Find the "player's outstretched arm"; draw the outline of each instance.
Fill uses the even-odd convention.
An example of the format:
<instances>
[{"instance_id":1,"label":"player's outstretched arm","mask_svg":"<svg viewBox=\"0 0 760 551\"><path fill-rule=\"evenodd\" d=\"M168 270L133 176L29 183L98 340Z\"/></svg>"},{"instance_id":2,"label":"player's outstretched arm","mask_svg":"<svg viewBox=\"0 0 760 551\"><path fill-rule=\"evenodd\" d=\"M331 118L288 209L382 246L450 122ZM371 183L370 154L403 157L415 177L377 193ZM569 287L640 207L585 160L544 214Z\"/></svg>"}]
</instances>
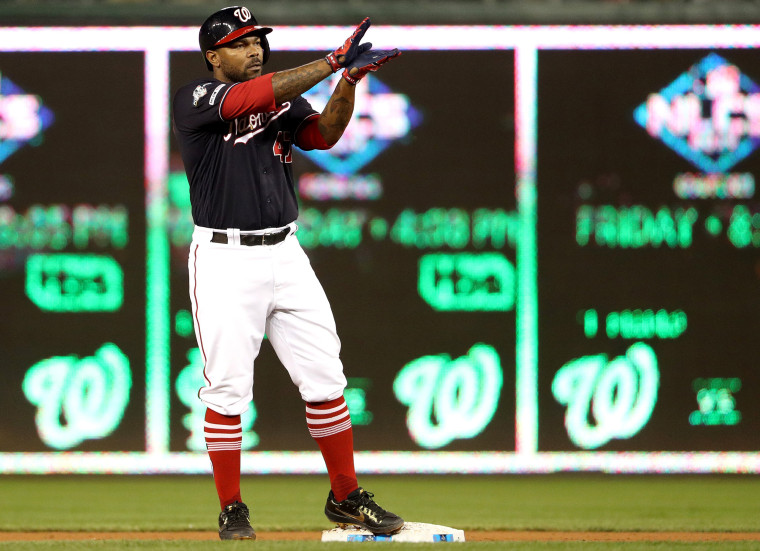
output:
<instances>
[{"instance_id":1,"label":"player's outstretched arm","mask_svg":"<svg viewBox=\"0 0 760 551\"><path fill-rule=\"evenodd\" d=\"M272 87L276 104L280 105L302 94L333 73L326 60L320 59L296 68L277 72L272 75Z\"/></svg>"},{"instance_id":2,"label":"player's outstretched arm","mask_svg":"<svg viewBox=\"0 0 760 551\"><path fill-rule=\"evenodd\" d=\"M339 140L350 121L353 112L355 100L355 87L341 79L327 103L319 118L318 127L320 133L327 144L331 147Z\"/></svg>"},{"instance_id":3,"label":"player's outstretched arm","mask_svg":"<svg viewBox=\"0 0 760 551\"><path fill-rule=\"evenodd\" d=\"M319 131L326 143L332 147L339 140L348 124L352 115L355 101L355 85L367 74L378 70L383 64L400 55L399 49L392 50L369 50L359 53L345 68L341 78L319 119Z\"/></svg>"},{"instance_id":4,"label":"player's outstretched arm","mask_svg":"<svg viewBox=\"0 0 760 551\"><path fill-rule=\"evenodd\" d=\"M348 66L357 57L371 48L371 43L359 43L372 23L366 17L340 47L326 55L324 59L318 60L300 67L275 73L272 78L272 84L276 103L280 105L302 94L333 73Z\"/></svg>"}]
</instances>

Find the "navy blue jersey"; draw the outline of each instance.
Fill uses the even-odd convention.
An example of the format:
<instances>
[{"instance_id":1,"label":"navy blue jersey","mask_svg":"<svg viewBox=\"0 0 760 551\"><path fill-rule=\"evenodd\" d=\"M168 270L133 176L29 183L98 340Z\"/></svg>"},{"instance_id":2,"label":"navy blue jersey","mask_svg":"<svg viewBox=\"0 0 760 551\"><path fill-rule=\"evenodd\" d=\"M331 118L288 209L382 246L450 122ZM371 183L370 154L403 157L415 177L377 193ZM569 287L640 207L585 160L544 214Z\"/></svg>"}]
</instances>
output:
<instances>
[{"instance_id":1,"label":"navy blue jersey","mask_svg":"<svg viewBox=\"0 0 760 551\"><path fill-rule=\"evenodd\" d=\"M308 102L300 96L268 112L250 112L233 120L224 120L221 114L221 107L230 89L241 84L229 84L211 78L196 81L180 88L175 95L173 105L173 124L189 183L193 222L199 226L220 229L233 228L252 230L283 226L297 219L298 209L292 171L292 148L297 130L305 120L317 114Z\"/></svg>"}]
</instances>

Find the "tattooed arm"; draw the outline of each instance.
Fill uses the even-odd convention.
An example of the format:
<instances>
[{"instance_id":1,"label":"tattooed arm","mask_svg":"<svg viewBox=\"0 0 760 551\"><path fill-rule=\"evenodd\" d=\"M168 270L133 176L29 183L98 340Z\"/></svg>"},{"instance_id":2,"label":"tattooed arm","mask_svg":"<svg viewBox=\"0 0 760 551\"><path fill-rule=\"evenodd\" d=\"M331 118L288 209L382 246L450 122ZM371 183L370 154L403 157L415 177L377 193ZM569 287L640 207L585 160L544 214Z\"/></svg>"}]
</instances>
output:
<instances>
[{"instance_id":1,"label":"tattooed arm","mask_svg":"<svg viewBox=\"0 0 760 551\"><path fill-rule=\"evenodd\" d=\"M300 148L307 151L313 149L329 149L337 143L347 126L354 111L354 101L356 87L348 83L345 79L341 78L321 114L317 117L311 119L299 129L297 141ZM328 69L325 75L323 67L330 67L322 59L297 68L276 73L272 77L272 87L277 105L295 98L328 76L332 74L332 70ZM306 88L307 83L313 83Z\"/></svg>"},{"instance_id":2,"label":"tattooed arm","mask_svg":"<svg viewBox=\"0 0 760 551\"><path fill-rule=\"evenodd\" d=\"M328 145L332 146L340 139L350 120L353 112L355 96L355 86L351 85L341 78L319 118L318 127L320 133Z\"/></svg>"},{"instance_id":3,"label":"tattooed arm","mask_svg":"<svg viewBox=\"0 0 760 551\"><path fill-rule=\"evenodd\" d=\"M339 140L348 124L353 113L355 94L355 86L350 85L344 78L340 80L318 120L318 129L326 147L331 147ZM275 73L272 78L272 86L276 103L279 105L296 97L333 73L328 64L323 60L318 60L306 65L293 69Z\"/></svg>"},{"instance_id":4,"label":"tattooed arm","mask_svg":"<svg viewBox=\"0 0 760 551\"><path fill-rule=\"evenodd\" d=\"M291 100L312 88L312 87L334 73L326 60L321 59L296 68L277 72L272 75L272 86L274 94L274 98L277 105L281 105L286 102Z\"/></svg>"},{"instance_id":5,"label":"tattooed arm","mask_svg":"<svg viewBox=\"0 0 760 551\"><path fill-rule=\"evenodd\" d=\"M346 68L318 121L318 130L326 147L331 147L339 140L348 124L353 113L355 97L355 86L367 73L376 71L391 59L398 57L401 53L398 49L388 50L368 50L372 45L368 43ZM310 82L307 89L328 76L325 72L325 65L319 60L295 69L281 73L275 73L272 79L275 101L279 104L298 95L304 91L303 86ZM331 73L333 68L327 63Z\"/></svg>"},{"instance_id":6,"label":"tattooed arm","mask_svg":"<svg viewBox=\"0 0 760 551\"><path fill-rule=\"evenodd\" d=\"M354 106L354 87L341 79L336 87L325 108L319 116L311 115L300 125L297 131L295 142L298 147L305 151L316 149L323 150L332 148L341 137L351 118Z\"/></svg>"}]
</instances>

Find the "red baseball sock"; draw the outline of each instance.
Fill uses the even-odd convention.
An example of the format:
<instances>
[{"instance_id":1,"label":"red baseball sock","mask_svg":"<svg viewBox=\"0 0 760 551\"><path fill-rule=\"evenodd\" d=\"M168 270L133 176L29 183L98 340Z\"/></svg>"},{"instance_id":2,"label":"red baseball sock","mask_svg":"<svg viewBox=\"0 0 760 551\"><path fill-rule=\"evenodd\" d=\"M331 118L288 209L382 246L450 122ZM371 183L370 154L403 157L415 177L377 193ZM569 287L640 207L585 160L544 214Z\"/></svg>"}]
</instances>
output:
<instances>
[{"instance_id":1,"label":"red baseball sock","mask_svg":"<svg viewBox=\"0 0 760 551\"><path fill-rule=\"evenodd\" d=\"M204 432L208 453L213 466L214 480L222 509L235 501L242 501L240 490L240 463L242 436L241 416L226 416L207 408L205 417Z\"/></svg>"},{"instance_id":2,"label":"red baseball sock","mask_svg":"<svg viewBox=\"0 0 760 551\"><path fill-rule=\"evenodd\" d=\"M326 402L306 403L306 418L309 431L319 446L327 468L332 490L336 500L340 502L346 499L349 493L358 487L353 458L353 438L351 422L347 405L343 397Z\"/></svg>"}]
</instances>

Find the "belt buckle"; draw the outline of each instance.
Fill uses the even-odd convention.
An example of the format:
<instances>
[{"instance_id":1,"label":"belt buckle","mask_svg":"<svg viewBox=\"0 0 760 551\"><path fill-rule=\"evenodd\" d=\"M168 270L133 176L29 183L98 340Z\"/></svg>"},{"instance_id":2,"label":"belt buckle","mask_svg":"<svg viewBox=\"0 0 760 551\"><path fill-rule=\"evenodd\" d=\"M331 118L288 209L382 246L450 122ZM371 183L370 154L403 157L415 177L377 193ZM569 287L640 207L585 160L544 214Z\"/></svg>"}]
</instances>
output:
<instances>
[{"instance_id":1,"label":"belt buckle","mask_svg":"<svg viewBox=\"0 0 760 551\"><path fill-rule=\"evenodd\" d=\"M267 234L262 234L261 237L261 244L263 247L266 243L266 239L265 239Z\"/></svg>"}]
</instances>

